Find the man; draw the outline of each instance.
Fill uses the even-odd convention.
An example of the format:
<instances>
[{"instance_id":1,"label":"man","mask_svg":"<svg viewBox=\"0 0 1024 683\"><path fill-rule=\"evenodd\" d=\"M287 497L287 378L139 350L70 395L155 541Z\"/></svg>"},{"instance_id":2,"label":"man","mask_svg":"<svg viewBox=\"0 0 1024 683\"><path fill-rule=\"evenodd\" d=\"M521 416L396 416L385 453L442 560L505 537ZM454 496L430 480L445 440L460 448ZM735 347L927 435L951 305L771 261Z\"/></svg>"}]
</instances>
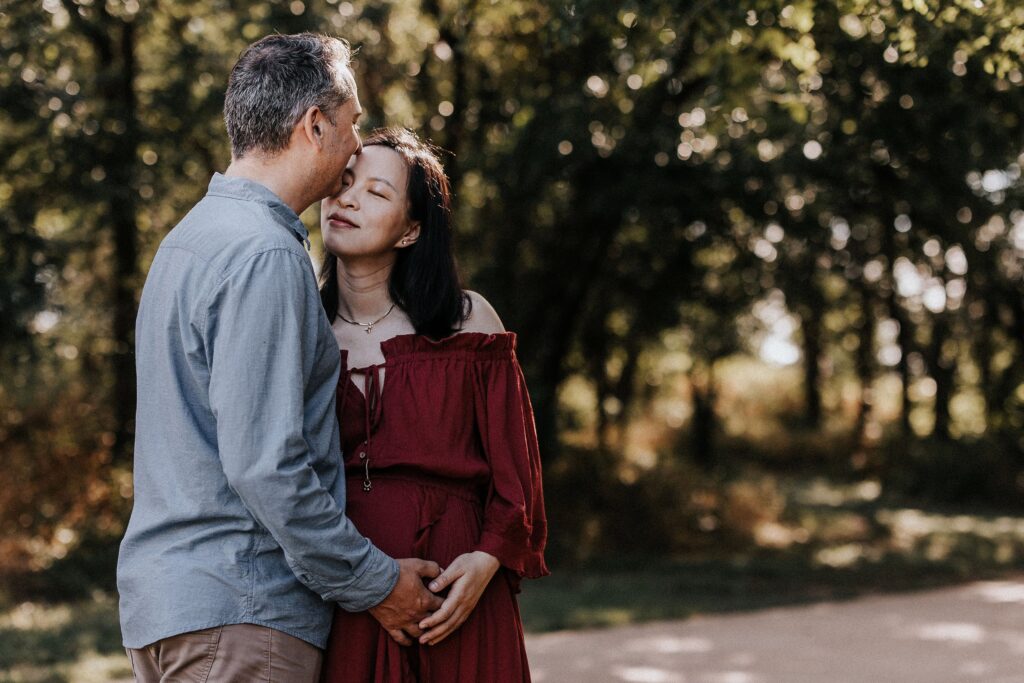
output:
<instances>
[{"instance_id":1,"label":"man","mask_svg":"<svg viewBox=\"0 0 1024 683\"><path fill-rule=\"evenodd\" d=\"M421 582L440 573L436 564L413 559L393 560L360 535L343 513L345 489L334 401L340 362L337 345L319 300L305 229L298 216L311 203L340 190L342 171L361 147L356 124L361 112L346 43L327 36L269 36L247 48L232 71L225 102L225 118L232 146L232 162L224 174L215 174L205 198L166 236L155 257L143 291L137 323L138 410L135 455L135 504L118 559L122 635L138 681L316 681L335 601L351 611L369 610L400 643L420 634L415 624L442 603Z\"/></svg>"}]
</instances>

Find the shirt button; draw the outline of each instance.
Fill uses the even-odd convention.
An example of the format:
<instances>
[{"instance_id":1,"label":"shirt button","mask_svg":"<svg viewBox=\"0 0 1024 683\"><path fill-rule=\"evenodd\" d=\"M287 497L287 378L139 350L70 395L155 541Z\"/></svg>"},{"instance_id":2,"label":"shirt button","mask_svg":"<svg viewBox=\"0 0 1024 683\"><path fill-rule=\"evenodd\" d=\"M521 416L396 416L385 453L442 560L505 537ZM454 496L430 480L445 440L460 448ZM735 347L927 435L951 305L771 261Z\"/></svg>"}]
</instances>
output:
<instances>
[{"instance_id":1,"label":"shirt button","mask_svg":"<svg viewBox=\"0 0 1024 683\"><path fill-rule=\"evenodd\" d=\"M367 456L366 452L364 451L360 451L358 454L359 458L362 460L366 458Z\"/></svg>"}]
</instances>

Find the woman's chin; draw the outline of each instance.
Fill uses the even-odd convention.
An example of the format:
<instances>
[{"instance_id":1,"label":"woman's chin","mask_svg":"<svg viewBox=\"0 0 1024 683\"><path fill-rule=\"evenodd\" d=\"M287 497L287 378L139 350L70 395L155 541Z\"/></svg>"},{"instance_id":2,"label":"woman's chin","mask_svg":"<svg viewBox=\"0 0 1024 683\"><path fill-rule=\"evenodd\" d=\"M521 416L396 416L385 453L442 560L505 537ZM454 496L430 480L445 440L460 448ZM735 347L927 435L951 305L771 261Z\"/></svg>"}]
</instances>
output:
<instances>
[{"instance_id":1,"label":"woman's chin","mask_svg":"<svg viewBox=\"0 0 1024 683\"><path fill-rule=\"evenodd\" d=\"M338 258L347 258L356 255L359 250L352 245L350 240L346 240L339 229L332 228L328 226L322 226L322 232L323 244L325 251Z\"/></svg>"},{"instance_id":2,"label":"woman's chin","mask_svg":"<svg viewBox=\"0 0 1024 683\"><path fill-rule=\"evenodd\" d=\"M325 245L325 249L333 256L344 262L350 262L382 259L386 254L377 251L357 249L347 245L343 246L329 245Z\"/></svg>"}]
</instances>

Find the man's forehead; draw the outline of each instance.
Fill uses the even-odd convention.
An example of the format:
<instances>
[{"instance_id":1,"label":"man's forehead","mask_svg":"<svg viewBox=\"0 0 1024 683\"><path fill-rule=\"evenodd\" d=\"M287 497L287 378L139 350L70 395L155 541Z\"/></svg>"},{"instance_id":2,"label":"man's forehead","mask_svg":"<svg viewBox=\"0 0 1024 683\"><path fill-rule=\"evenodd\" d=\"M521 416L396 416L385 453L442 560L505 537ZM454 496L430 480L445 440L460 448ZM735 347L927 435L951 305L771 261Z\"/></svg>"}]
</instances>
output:
<instances>
[{"instance_id":1,"label":"man's forehead","mask_svg":"<svg viewBox=\"0 0 1024 683\"><path fill-rule=\"evenodd\" d=\"M352 94L352 98L345 102L345 106L350 107L355 115L362 115L362 107L359 101L357 84L351 69L347 66L340 66L338 69L338 78L345 83Z\"/></svg>"},{"instance_id":2,"label":"man's forehead","mask_svg":"<svg viewBox=\"0 0 1024 683\"><path fill-rule=\"evenodd\" d=\"M339 63L336 66L336 73L338 80L344 83L355 92L357 88L357 84L353 72L349 66Z\"/></svg>"}]
</instances>

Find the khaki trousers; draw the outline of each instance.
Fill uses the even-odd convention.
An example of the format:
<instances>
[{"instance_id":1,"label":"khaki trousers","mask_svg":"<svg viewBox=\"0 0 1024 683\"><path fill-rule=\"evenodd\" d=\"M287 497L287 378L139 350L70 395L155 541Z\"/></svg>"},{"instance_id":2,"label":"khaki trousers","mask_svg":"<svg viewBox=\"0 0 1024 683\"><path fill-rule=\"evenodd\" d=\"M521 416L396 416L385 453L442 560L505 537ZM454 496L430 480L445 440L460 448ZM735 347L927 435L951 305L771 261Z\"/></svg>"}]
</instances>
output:
<instances>
[{"instance_id":1,"label":"khaki trousers","mask_svg":"<svg viewBox=\"0 0 1024 683\"><path fill-rule=\"evenodd\" d=\"M320 649L299 639L267 627L249 624L234 624L176 635L159 641L140 649L126 649L137 683L212 683L245 682L276 683L318 683L323 654Z\"/></svg>"}]
</instances>

